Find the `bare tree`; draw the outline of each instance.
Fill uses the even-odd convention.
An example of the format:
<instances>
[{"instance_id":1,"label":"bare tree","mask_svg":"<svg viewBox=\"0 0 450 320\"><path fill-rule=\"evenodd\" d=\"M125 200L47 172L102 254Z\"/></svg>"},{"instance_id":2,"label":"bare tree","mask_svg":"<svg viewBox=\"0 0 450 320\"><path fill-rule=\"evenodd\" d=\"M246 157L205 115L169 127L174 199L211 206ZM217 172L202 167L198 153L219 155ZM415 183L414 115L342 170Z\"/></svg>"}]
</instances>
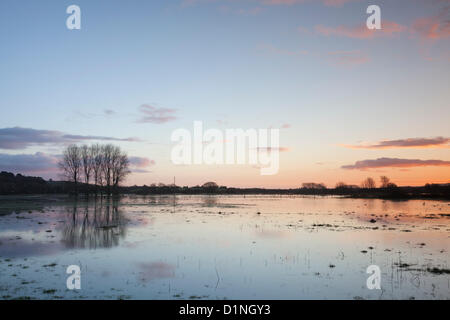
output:
<instances>
[{"instance_id":1,"label":"bare tree","mask_svg":"<svg viewBox=\"0 0 450 320\"><path fill-rule=\"evenodd\" d=\"M381 184L380 187L382 188L386 188L388 187L390 183L390 179L386 176L380 176L380 180Z\"/></svg>"},{"instance_id":2,"label":"bare tree","mask_svg":"<svg viewBox=\"0 0 450 320\"><path fill-rule=\"evenodd\" d=\"M108 145L103 145L101 148L102 158L103 156L101 168L102 176L102 177L108 193L110 193L111 189L112 179L112 174L114 146L111 144L106 144Z\"/></svg>"},{"instance_id":3,"label":"bare tree","mask_svg":"<svg viewBox=\"0 0 450 320\"><path fill-rule=\"evenodd\" d=\"M81 153L81 159L84 177L84 182L89 185L92 169L93 171L93 167L92 163L93 161L92 154L92 149L86 145L84 145L80 147Z\"/></svg>"},{"instance_id":4,"label":"bare tree","mask_svg":"<svg viewBox=\"0 0 450 320\"><path fill-rule=\"evenodd\" d=\"M118 147L116 151L116 155L114 158L112 172L112 180L114 188L118 188L117 187L121 181L122 182L130 172L129 167L129 161L127 156L125 153L121 152L119 148Z\"/></svg>"},{"instance_id":5,"label":"bare tree","mask_svg":"<svg viewBox=\"0 0 450 320\"><path fill-rule=\"evenodd\" d=\"M63 175L70 181L75 182L75 192L77 192L77 185L80 179L82 168L81 151L79 147L75 145L69 145L63 152L63 156L61 160L60 160L58 164L60 168L63 172Z\"/></svg>"},{"instance_id":6,"label":"bare tree","mask_svg":"<svg viewBox=\"0 0 450 320\"><path fill-rule=\"evenodd\" d=\"M111 144L103 145L101 149L102 157L102 178L106 187L108 193L110 193L112 187L116 188L125 178L130 172L129 167L129 161L126 153L122 152L120 148Z\"/></svg>"},{"instance_id":7,"label":"bare tree","mask_svg":"<svg viewBox=\"0 0 450 320\"><path fill-rule=\"evenodd\" d=\"M376 184L373 178L369 177L367 178L361 183L361 187L363 188L372 189L376 187Z\"/></svg>"},{"instance_id":8,"label":"bare tree","mask_svg":"<svg viewBox=\"0 0 450 320\"><path fill-rule=\"evenodd\" d=\"M343 189L348 188L348 185L344 182L341 181L337 183L336 184L335 188L338 189Z\"/></svg>"},{"instance_id":9,"label":"bare tree","mask_svg":"<svg viewBox=\"0 0 450 320\"><path fill-rule=\"evenodd\" d=\"M91 160L93 174L94 182L94 184L98 186L102 186L103 182L102 175L102 166L103 160L102 147L98 144L93 144L95 145L91 145L90 150L91 148L91 152L92 162Z\"/></svg>"}]
</instances>

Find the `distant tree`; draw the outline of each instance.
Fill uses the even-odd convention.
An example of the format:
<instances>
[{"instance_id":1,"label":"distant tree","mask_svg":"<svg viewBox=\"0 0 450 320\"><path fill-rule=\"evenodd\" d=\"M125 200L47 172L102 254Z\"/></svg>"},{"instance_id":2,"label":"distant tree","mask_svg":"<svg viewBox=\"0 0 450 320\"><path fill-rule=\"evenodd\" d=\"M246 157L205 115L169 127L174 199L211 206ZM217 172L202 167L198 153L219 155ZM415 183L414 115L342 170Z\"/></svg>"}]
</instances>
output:
<instances>
[{"instance_id":1,"label":"distant tree","mask_svg":"<svg viewBox=\"0 0 450 320\"><path fill-rule=\"evenodd\" d=\"M63 152L63 158L58 162L59 167L62 171L63 175L70 181L74 182L75 186L75 192L77 192L77 185L79 181L82 170L82 162L81 151L79 147L73 144L67 147Z\"/></svg>"},{"instance_id":2,"label":"distant tree","mask_svg":"<svg viewBox=\"0 0 450 320\"><path fill-rule=\"evenodd\" d=\"M338 189L344 189L348 188L348 185L346 183L342 182L337 182L335 188Z\"/></svg>"},{"instance_id":3,"label":"distant tree","mask_svg":"<svg viewBox=\"0 0 450 320\"><path fill-rule=\"evenodd\" d=\"M303 183L302 186L303 188L310 189L326 189L326 187L324 183L317 183L309 182L307 183Z\"/></svg>"},{"instance_id":4,"label":"distant tree","mask_svg":"<svg viewBox=\"0 0 450 320\"><path fill-rule=\"evenodd\" d=\"M387 188L393 189L398 187L395 183L389 182L386 187Z\"/></svg>"},{"instance_id":5,"label":"distant tree","mask_svg":"<svg viewBox=\"0 0 450 320\"><path fill-rule=\"evenodd\" d=\"M390 179L386 176L380 176L380 183L381 183L380 187L383 188L387 188L390 182Z\"/></svg>"},{"instance_id":6,"label":"distant tree","mask_svg":"<svg viewBox=\"0 0 450 320\"><path fill-rule=\"evenodd\" d=\"M376 187L376 184L373 178L369 177L367 178L361 183L361 187L364 188L368 189L372 189Z\"/></svg>"},{"instance_id":7,"label":"distant tree","mask_svg":"<svg viewBox=\"0 0 450 320\"><path fill-rule=\"evenodd\" d=\"M207 182L203 184L202 187L203 188L218 188L218 184L214 182Z\"/></svg>"}]
</instances>

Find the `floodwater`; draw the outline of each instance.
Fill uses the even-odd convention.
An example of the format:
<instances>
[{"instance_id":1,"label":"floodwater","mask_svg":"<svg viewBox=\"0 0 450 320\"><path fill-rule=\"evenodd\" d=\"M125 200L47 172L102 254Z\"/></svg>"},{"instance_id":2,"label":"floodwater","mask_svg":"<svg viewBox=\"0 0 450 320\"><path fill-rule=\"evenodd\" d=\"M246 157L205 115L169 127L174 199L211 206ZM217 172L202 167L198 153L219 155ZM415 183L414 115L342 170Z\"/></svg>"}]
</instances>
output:
<instances>
[{"instance_id":1,"label":"floodwater","mask_svg":"<svg viewBox=\"0 0 450 320\"><path fill-rule=\"evenodd\" d=\"M41 196L0 197L0 299L366 299L450 299L450 201L394 201L324 197L254 195L250 196L170 195L166 196L124 196L119 199L85 197ZM69 265L78 265L81 271L81 289L68 290L66 283L69 276L66 272ZM366 269L373 264L379 267L381 289L368 289Z\"/></svg>"}]
</instances>

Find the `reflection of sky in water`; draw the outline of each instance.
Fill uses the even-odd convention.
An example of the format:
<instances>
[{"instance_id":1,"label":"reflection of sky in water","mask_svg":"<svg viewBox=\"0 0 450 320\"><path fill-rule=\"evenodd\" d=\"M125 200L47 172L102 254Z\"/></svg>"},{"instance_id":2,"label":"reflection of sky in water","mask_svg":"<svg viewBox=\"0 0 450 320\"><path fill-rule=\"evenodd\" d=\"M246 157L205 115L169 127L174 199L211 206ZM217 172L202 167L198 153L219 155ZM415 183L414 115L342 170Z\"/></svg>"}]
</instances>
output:
<instances>
[{"instance_id":1,"label":"reflection of sky in water","mask_svg":"<svg viewBox=\"0 0 450 320\"><path fill-rule=\"evenodd\" d=\"M77 202L66 199L46 203L41 199L35 209L29 201L25 210L14 209L11 203L2 198L0 222L0 297L30 296L40 298L62 297L67 298L236 298L283 298L290 299L323 298L352 299L358 297L377 299L438 298L450 298L449 274L431 274L426 268L449 268L449 202L415 200L398 202L379 200L273 196L203 196L131 196L116 200L86 201L81 198ZM65 269L71 263L82 267L82 291L65 290ZM378 264L382 271L382 291L366 289L366 267L372 264ZM57 290L49 296L44 290Z\"/></svg>"}]
</instances>

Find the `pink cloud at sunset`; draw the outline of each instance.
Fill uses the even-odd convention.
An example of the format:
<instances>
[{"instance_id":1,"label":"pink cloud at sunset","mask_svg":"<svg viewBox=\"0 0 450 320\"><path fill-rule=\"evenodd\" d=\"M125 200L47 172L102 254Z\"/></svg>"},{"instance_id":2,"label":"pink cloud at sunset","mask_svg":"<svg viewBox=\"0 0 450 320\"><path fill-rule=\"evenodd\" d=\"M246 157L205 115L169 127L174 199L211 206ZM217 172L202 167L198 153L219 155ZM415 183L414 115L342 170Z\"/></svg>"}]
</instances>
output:
<instances>
[{"instance_id":1,"label":"pink cloud at sunset","mask_svg":"<svg viewBox=\"0 0 450 320\"><path fill-rule=\"evenodd\" d=\"M446 137L436 137L434 138L413 138L393 140L385 140L377 142L373 144L349 145L342 145L347 148L358 149L377 149L400 148L448 148L449 146L450 138Z\"/></svg>"},{"instance_id":2,"label":"pink cloud at sunset","mask_svg":"<svg viewBox=\"0 0 450 320\"><path fill-rule=\"evenodd\" d=\"M389 36L396 34L407 32L413 37L417 37L425 39L435 40L445 38L450 36L450 7L443 7L437 15L416 18L411 24L403 25L392 21L382 20L381 30L369 30L364 23L356 26L351 26L341 25L333 27L321 25L317 25L315 28L316 33L325 36L333 36L346 37L358 39L371 39L376 37Z\"/></svg>"},{"instance_id":3,"label":"pink cloud at sunset","mask_svg":"<svg viewBox=\"0 0 450 320\"><path fill-rule=\"evenodd\" d=\"M146 167L150 166L155 165L155 161L148 158L132 156L132 157L129 158L130 164L133 166L143 168L141 167Z\"/></svg>"},{"instance_id":4,"label":"pink cloud at sunset","mask_svg":"<svg viewBox=\"0 0 450 320\"><path fill-rule=\"evenodd\" d=\"M364 170L378 168L396 167L397 168L421 167L428 166L443 166L450 167L450 161L436 160L429 160L411 159L389 158L377 158L379 159L367 160L356 161L354 165L345 165L340 168L345 169L349 169Z\"/></svg>"},{"instance_id":5,"label":"pink cloud at sunset","mask_svg":"<svg viewBox=\"0 0 450 320\"><path fill-rule=\"evenodd\" d=\"M131 156L129 159L131 171L134 173L147 173L152 172L148 170L149 167L155 165L156 163L154 160L144 157Z\"/></svg>"},{"instance_id":6,"label":"pink cloud at sunset","mask_svg":"<svg viewBox=\"0 0 450 320\"><path fill-rule=\"evenodd\" d=\"M421 37L434 40L444 38L450 36L450 29L449 8L447 7L441 11L438 15L430 17L426 17L415 20L412 26L412 31L416 33Z\"/></svg>"}]
</instances>

